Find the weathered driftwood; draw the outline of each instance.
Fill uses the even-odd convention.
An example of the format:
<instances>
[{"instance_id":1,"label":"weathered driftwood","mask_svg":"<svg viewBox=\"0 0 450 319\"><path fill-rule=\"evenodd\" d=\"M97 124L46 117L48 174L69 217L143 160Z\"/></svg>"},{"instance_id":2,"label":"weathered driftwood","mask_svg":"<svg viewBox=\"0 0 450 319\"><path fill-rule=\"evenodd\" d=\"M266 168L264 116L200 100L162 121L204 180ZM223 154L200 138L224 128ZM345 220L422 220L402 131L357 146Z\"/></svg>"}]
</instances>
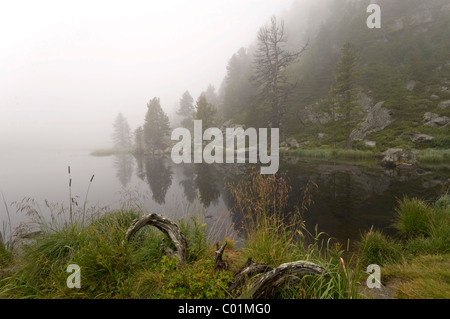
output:
<instances>
[{"instance_id":1,"label":"weathered driftwood","mask_svg":"<svg viewBox=\"0 0 450 319\"><path fill-rule=\"evenodd\" d=\"M224 253L227 242L225 241L219 249L219 243L216 244L216 249L214 256L214 269L217 270L227 270L228 268L228 263L225 261L223 261L223 253Z\"/></svg>"},{"instance_id":2,"label":"weathered driftwood","mask_svg":"<svg viewBox=\"0 0 450 319\"><path fill-rule=\"evenodd\" d=\"M248 279L256 275L270 271L274 269L273 267L265 264L257 263L253 262L252 258L248 258L248 259L244 266L235 274L233 282L229 285L229 292L234 293L237 289L241 288Z\"/></svg>"},{"instance_id":3,"label":"weathered driftwood","mask_svg":"<svg viewBox=\"0 0 450 319\"><path fill-rule=\"evenodd\" d=\"M122 244L129 241L133 235L143 227L147 225L153 226L157 228L170 238L176 249L175 252L169 247L165 244L164 239L160 247L167 256L170 257L176 256L179 261L179 266L183 265L186 261L187 247L187 243L186 239L184 235L181 231L178 225L166 218L157 214L148 214L134 220L128 229L125 235L125 238Z\"/></svg>"},{"instance_id":4,"label":"weathered driftwood","mask_svg":"<svg viewBox=\"0 0 450 319\"><path fill-rule=\"evenodd\" d=\"M244 285L249 279L259 275L259 277L251 283L240 296L246 298L268 298L274 296L277 290L288 283L291 283L299 280L299 276L306 274L312 274L319 275L325 272L323 268L316 264L306 261L296 261L283 264L276 268L268 265L254 262L249 258L244 266L236 273L233 281L229 287L229 292L234 293ZM132 223L125 234L125 238L122 243L128 242L136 232L146 225L154 226L167 235L175 246L175 251L166 245L164 238L161 244L161 249L167 256L171 257L176 256L179 261L178 267L186 262L187 246L187 242L185 237L178 225L166 218L156 214L149 214L136 219ZM214 269L219 270L228 269L228 263L223 260L223 255L228 242L224 242L220 248L217 242L217 249L214 255Z\"/></svg>"},{"instance_id":5,"label":"weathered driftwood","mask_svg":"<svg viewBox=\"0 0 450 319\"><path fill-rule=\"evenodd\" d=\"M266 298L274 295L274 294L279 288L283 286L291 279L298 280L298 276L306 274L311 274L318 275L323 274L325 270L320 266L311 262L305 261L295 261L293 262L285 263L276 268L272 269L271 271L267 272L249 285L248 289L242 294L242 297L249 298Z\"/></svg>"}]
</instances>

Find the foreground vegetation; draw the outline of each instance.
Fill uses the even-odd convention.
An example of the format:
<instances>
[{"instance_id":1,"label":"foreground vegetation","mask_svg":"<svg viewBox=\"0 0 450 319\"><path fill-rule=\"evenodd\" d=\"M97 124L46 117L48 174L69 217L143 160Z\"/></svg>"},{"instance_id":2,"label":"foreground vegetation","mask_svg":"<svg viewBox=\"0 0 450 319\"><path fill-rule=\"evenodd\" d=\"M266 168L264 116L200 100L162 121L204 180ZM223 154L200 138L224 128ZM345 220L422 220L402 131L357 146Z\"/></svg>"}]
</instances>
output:
<instances>
[{"instance_id":1,"label":"foreground vegetation","mask_svg":"<svg viewBox=\"0 0 450 319\"><path fill-rule=\"evenodd\" d=\"M286 262L301 260L312 261L327 270L323 275L305 275L297 282L286 286L275 294L277 298L364 298L372 296L361 289L367 277L365 270L368 264L376 263L382 266L382 281L385 286L397 281L395 294L390 297L407 298L448 298L450 289L449 255L450 233L450 196L446 195L433 204L427 204L419 200L406 198L398 202L396 226L399 236L391 239L375 229L363 234L358 251L351 251L329 240L324 240L321 233L310 234L306 231L301 216L312 199L307 187L303 191L304 205L294 212L286 212L285 207L289 188L282 178L254 173L237 185L227 185L236 202L236 208L245 216L241 226L245 234L243 247L236 248L234 241L229 238L225 260L229 268L215 271L213 259L215 248L205 223L198 217L183 218L178 222L188 241L187 261L182 267L177 268L178 261L161 253L160 245L164 235L153 227L142 228L128 244L122 244L126 232L133 220L146 212L138 209L112 211L106 214L86 214L85 207L80 211L73 210L69 221L59 214L49 221L44 220L39 210L27 208L33 223L41 235L19 246L4 241L0 242L0 298L236 298L245 293L245 287L230 294L228 287L237 271L250 256L255 262L276 266ZM75 263L81 267L81 288L67 288L67 266Z\"/></svg>"},{"instance_id":2,"label":"foreground vegetation","mask_svg":"<svg viewBox=\"0 0 450 319\"><path fill-rule=\"evenodd\" d=\"M375 263L382 266L382 282L385 286L389 285L395 287L391 297L402 298L448 299L450 295L450 196L445 194L432 204L428 204L420 200L405 198L399 201L396 211L396 216L394 226L399 236L389 237L380 231L372 230L363 234L360 242L359 259L363 264L370 264Z\"/></svg>"}]
</instances>

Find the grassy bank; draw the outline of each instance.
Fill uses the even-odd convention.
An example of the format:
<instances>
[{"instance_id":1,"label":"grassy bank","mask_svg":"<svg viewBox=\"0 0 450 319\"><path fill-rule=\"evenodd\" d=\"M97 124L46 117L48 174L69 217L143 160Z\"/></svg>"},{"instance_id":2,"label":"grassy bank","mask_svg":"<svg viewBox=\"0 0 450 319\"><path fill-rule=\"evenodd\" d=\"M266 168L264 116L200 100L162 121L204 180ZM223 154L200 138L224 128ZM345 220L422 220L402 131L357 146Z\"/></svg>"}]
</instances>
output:
<instances>
[{"instance_id":1,"label":"grassy bank","mask_svg":"<svg viewBox=\"0 0 450 319\"><path fill-rule=\"evenodd\" d=\"M115 148L110 148L108 149L101 149L95 150L90 153L91 156L103 157L115 155L126 154L130 154L135 150L132 148L119 149Z\"/></svg>"},{"instance_id":2,"label":"grassy bank","mask_svg":"<svg viewBox=\"0 0 450 319\"><path fill-rule=\"evenodd\" d=\"M450 196L446 193L434 203L430 204L417 199L403 198L398 204L396 211L397 215L393 226L397 231L397 237L388 237L381 232L372 230L364 234L361 239L359 259L363 265L375 263L381 266L382 282L385 287L389 286L393 288L392 297L399 298L450 299Z\"/></svg>"},{"instance_id":3,"label":"grassy bank","mask_svg":"<svg viewBox=\"0 0 450 319\"><path fill-rule=\"evenodd\" d=\"M81 218L80 212L73 211L72 219L56 224L39 219L37 225L41 235L25 245L13 249L10 254L11 258L2 258L0 276L0 298L235 298L246 292L246 285L231 294L227 289L237 271L250 256L255 262L268 264L276 267L285 262L307 260L316 263L326 269L326 275L306 275L298 282L277 292L277 298L358 298L357 283L361 273L358 268L350 269L348 260L343 259L344 249L319 240L320 234L315 235L311 244L305 245L303 240L308 234L304 233L300 218L296 223L287 224L281 216L284 212L288 187L282 178L264 176L255 171L247 182L237 185L229 185L246 217L242 227L247 235L243 247L235 250L233 241L229 240L225 260L230 267L225 270L214 270L213 256L215 251L214 244L207 239L213 237L207 233L204 221L198 218L187 218L176 221L187 238L188 248L186 264L176 269L177 260L170 259L161 252L160 247L164 235L153 227L144 227L127 245L122 245L125 234L134 219L147 212L136 210L118 210L103 214L94 214ZM67 267L71 264L79 265L81 272L81 289L71 289L67 287ZM252 189L242 193L248 182L252 184Z\"/></svg>"},{"instance_id":4,"label":"grassy bank","mask_svg":"<svg viewBox=\"0 0 450 319\"><path fill-rule=\"evenodd\" d=\"M368 162L379 161L379 158L382 158L382 153L372 150L364 150L352 149L348 150L340 148L322 147L324 148L296 149L280 149L280 156L290 157L289 156L309 159L326 160L337 160L359 162ZM428 149L415 150L419 166L428 167L428 166L435 167L436 165L441 166L448 167L450 160L450 149Z\"/></svg>"},{"instance_id":5,"label":"grassy bank","mask_svg":"<svg viewBox=\"0 0 450 319\"><path fill-rule=\"evenodd\" d=\"M280 155L289 156L302 157L306 158L327 159L332 159L359 160L369 160L374 158L375 153L371 151L367 150L351 150L328 148L316 148L312 149L306 149L284 150L280 150Z\"/></svg>"},{"instance_id":6,"label":"grassy bank","mask_svg":"<svg viewBox=\"0 0 450 319\"><path fill-rule=\"evenodd\" d=\"M229 270L214 271L213 257L214 253L213 245L207 242L203 225L193 220L181 222L183 232L187 235L189 249L186 264L180 268L176 268L178 261L163 255L159 249L163 235L151 228L139 232L137 237L127 246L120 245L126 230L138 213L131 211L114 211L94 221L87 227L67 226L54 232L46 233L5 264L0 281L0 298L170 298L237 298L242 291L233 295L228 292L228 286L233 278L233 272L243 265L249 253L258 262L306 259L314 261L326 268L331 278L307 276L296 286L287 288L280 292L280 298L344 298L357 297L355 277L342 267L341 251L331 249L325 258L313 249L307 251L298 248L287 234L274 234L270 228L258 231L257 238L240 250L230 249L226 251ZM81 289L68 289L66 282L69 275L66 271L69 264L78 264L81 270ZM281 253L269 244L274 243L278 246L287 245ZM267 248L265 252L260 246Z\"/></svg>"},{"instance_id":7,"label":"grassy bank","mask_svg":"<svg viewBox=\"0 0 450 319\"><path fill-rule=\"evenodd\" d=\"M42 235L20 246L0 244L0 298L213 298L236 298L245 293L247 285L231 294L228 289L236 271L251 257L255 262L276 266L286 262L301 260L314 262L325 269L324 275L305 275L295 282L285 286L276 293L276 298L334 298L365 298L370 295L360 290L367 277L365 270L368 264L376 263L382 266L382 281L385 286L393 281L399 282L394 297L406 298L425 297L449 297L449 271L450 213L449 196L444 196L434 204L427 204L415 199L406 198L398 203L395 226L399 235L395 238L389 238L377 230L363 234L358 252L351 252L330 240L323 240L320 232L311 234L306 231L301 216L309 208L305 205L292 212L286 212L286 205L289 188L283 179L275 176L265 176L256 172L236 185L227 185L236 203L236 208L244 216L242 224L244 243L238 250L229 238L225 260L229 267L225 270L214 270L214 244L202 218L187 217L176 221L185 235L188 243L186 263L177 269L178 260L169 258L161 252L160 246L164 235L154 227L146 227L139 231L128 244L122 244L126 231L134 219L147 212L138 209L118 210L100 214L95 213L85 216L85 211L74 211L70 219L61 221L37 219L35 225ZM81 270L81 288L67 288L67 267L71 264L77 264ZM303 199L311 196L306 187L303 191Z\"/></svg>"},{"instance_id":8,"label":"grassy bank","mask_svg":"<svg viewBox=\"0 0 450 319\"><path fill-rule=\"evenodd\" d=\"M448 166L450 162L450 149L422 149L424 150L419 150L417 155L419 163L433 164L446 163Z\"/></svg>"}]
</instances>

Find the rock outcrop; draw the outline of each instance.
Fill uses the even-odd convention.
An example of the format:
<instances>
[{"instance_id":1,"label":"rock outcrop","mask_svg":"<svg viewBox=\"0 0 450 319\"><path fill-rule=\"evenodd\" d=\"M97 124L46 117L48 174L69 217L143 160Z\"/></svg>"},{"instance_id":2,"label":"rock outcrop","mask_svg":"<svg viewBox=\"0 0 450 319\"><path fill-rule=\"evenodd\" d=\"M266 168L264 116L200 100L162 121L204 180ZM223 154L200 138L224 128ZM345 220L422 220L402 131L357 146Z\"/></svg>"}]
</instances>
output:
<instances>
[{"instance_id":1,"label":"rock outcrop","mask_svg":"<svg viewBox=\"0 0 450 319\"><path fill-rule=\"evenodd\" d=\"M435 113L430 112L426 112L423 117L423 121L424 125L429 126L437 127L441 127L445 126L450 122L450 118L446 116L441 116Z\"/></svg>"},{"instance_id":2,"label":"rock outcrop","mask_svg":"<svg viewBox=\"0 0 450 319\"><path fill-rule=\"evenodd\" d=\"M369 112L365 120L361 123L360 128L356 129L350 133L350 141L363 140L369 134L382 130L389 125L394 121L393 113L390 109L383 108L384 102L379 102L369 110Z\"/></svg>"}]
</instances>

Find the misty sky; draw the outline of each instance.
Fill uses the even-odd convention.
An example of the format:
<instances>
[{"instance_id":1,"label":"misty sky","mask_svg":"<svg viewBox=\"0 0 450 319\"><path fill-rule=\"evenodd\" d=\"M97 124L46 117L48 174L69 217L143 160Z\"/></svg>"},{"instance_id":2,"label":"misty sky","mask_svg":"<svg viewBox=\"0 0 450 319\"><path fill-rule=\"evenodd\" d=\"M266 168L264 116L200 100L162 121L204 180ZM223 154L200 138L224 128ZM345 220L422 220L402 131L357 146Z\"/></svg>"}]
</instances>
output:
<instances>
[{"instance_id":1,"label":"misty sky","mask_svg":"<svg viewBox=\"0 0 450 319\"><path fill-rule=\"evenodd\" d=\"M269 20L271 15L279 15L290 7L293 0L213 0L116 1L3 1L0 16L0 150L5 151L12 148L41 148L52 149L83 148L90 149L111 147L112 123L120 111L128 120L132 130L142 124L146 111L146 103L154 96L160 97L163 108L170 114L184 91L189 90L195 99L211 83L218 89L225 74L228 60L241 46L247 47L255 38L258 29Z\"/></svg>"}]
</instances>

